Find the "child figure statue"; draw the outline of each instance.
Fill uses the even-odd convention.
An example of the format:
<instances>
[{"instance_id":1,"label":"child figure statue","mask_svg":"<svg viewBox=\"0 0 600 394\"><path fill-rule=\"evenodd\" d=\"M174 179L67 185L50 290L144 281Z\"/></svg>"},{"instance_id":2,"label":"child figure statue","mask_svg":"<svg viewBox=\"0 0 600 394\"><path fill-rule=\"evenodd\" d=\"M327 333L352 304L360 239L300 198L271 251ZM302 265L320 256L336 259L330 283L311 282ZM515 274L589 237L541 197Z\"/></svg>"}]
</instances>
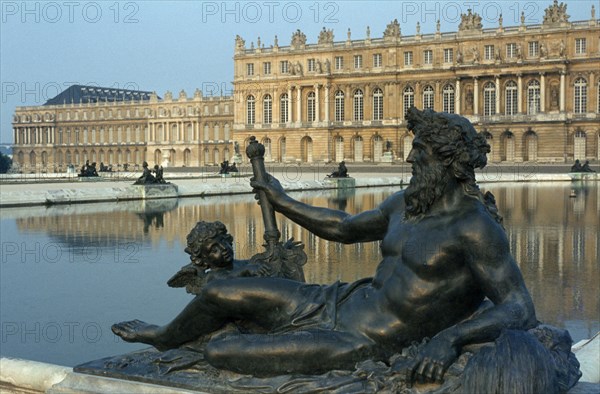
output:
<instances>
[{"instance_id":1,"label":"child figure statue","mask_svg":"<svg viewBox=\"0 0 600 394\"><path fill-rule=\"evenodd\" d=\"M299 279L286 275L286 270L281 270L268 263L258 255L249 260L234 260L233 237L228 233L225 225L219 221L211 222L199 221L187 236L187 246L185 250L190 256L191 262L182 268L167 282L170 287L185 287L187 292L197 295L205 284L213 280L246 277L266 277L270 276L281 277L287 277L291 279ZM283 247L289 251L300 249L304 246L290 240ZM307 260L293 262L302 265Z\"/></svg>"}]
</instances>

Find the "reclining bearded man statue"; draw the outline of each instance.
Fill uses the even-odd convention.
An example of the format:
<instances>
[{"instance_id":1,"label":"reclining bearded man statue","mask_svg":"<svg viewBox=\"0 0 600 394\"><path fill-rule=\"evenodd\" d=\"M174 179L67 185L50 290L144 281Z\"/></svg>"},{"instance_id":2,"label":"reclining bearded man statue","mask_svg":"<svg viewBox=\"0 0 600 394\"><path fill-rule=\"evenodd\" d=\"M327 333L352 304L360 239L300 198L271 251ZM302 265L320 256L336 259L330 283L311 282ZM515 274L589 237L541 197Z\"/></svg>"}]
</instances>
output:
<instances>
[{"instance_id":1,"label":"reclining bearded man statue","mask_svg":"<svg viewBox=\"0 0 600 394\"><path fill-rule=\"evenodd\" d=\"M277 278L249 277L210 281L173 321L161 327L138 321L119 323L112 330L126 341L147 343L159 349L170 349L210 334L231 322L250 322L255 329L245 333L215 336L207 344L204 357L213 366L255 376L266 376L291 373L314 374L332 370L353 369L357 362L367 359L386 361L414 341L431 338L408 368L409 380L441 381L446 370L457 358L465 345L495 340L504 329L529 330L538 324L533 304L519 269L509 251L509 245L492 194L483 195L476 183L474 170L485 166L489 147L483 135L477 133L469 121L461 116L411 108L407 115L408 127L414 134L412 149L406 161L412 164L412 177L407 189L393 194L375 209L354 215L339 211L306 205L289 197L275 178L269 177L267 182L250 181L255 192L263 191L275 210L324 239L344 243L380 241L382 259L372 277L348 284L318 285ZM482 311L478 310L486 298L494 305Z\"/></svg>"}]
</instances>

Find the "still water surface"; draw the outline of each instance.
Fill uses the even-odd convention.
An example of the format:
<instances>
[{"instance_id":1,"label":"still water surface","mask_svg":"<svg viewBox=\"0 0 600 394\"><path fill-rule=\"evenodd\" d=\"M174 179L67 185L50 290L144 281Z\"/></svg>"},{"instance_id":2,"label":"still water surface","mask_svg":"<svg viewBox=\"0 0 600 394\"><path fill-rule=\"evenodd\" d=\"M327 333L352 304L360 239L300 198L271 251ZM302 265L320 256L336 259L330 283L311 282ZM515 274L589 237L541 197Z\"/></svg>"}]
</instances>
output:
<instances>
[{"instance_id":1,"label":"still water surface","mask_svg":"<svg viewBox=\"0 0 600 394\"><path fill-rule=\"evenodd\" d=\"M209 198L26 208L0 210L0 232L2 244L0 270L0 354L71 366L94 359L135 350L147 346L124 343L110 332L111 323L135 318L163 325L176 315L192 297L182 289L170 289L165 283L180 267L188 263L188 257L183 251L187 234L198 220L223 221L234 237L237 258L247 258L262 250L263 227L259 208L251 195ZM598 258L600 198L597 183L488 184L487 189L495 194L512 249L536 305L538 318L544 322L569 329L575 341L590 337L600 329L599 264ZM308 282L328 283L338 280L351 281L372 275L380 258L378 243L342 245L321 240L278 215L278 223L284 237L304 241L308 259L305 272ZM294 197L310 204L345 210L354 213L375 207L397 188L359 189L345 196L335 191L294 193ZM572 187L576 189L578 197L568 198Z\"/></svg>"}]
</instances>

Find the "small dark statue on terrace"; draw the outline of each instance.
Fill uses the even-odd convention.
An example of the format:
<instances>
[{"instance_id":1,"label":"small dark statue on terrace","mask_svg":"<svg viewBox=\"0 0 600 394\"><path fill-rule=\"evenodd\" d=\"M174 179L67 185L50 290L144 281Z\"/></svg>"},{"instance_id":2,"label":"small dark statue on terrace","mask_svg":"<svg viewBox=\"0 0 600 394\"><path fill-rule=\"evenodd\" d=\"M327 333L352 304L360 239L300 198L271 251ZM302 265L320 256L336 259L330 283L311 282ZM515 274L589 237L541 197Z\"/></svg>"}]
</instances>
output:
<instances>
[{"instance_id":1,"label":"small dark statue on terrace","mask_svg":"<svg viewBox=\"0 0 600 394\"><path fill-rule=\"evenodd\" d=\"M142 165L143 169L143 173L134 183L134 185L141 185L164 184L169 184L164 180L163 173L163 166L155 165L153 170L150 169L148 164L145 160Z\"/></svg>"},{"instance_id":2,"label":"small dark statue on terrace","mask_svg":"<svg viewBox=\"0 0 600 394\"><path fill-rule=\"evenodd\" d=\"M251 268L252 275L221 276L222 265L232 266L230 273L249 271L249 266L234 266L228 239L217 240L214 252L208 243L188 241L188 246L201 245L201 252L187 251L193 256L214 256L206 263L198 264L194 261L171 280L171 285L189 282L179 279L190 274L214 274L195 291L196 296L169 324L158 326L136 320L113 325L113 332L127 341L150 344L160 350L173 349L200 338L208 338L203 358L214 367L256 376L295 374L324 374L334 370L359 370L366 360L386 370L385 377L375 389L402 390L395 382L441 382L448 370L466 350L476 344L496 341L489 350L478 352L466 366L461 389L465 392L491 392L501 386L509 392L562 392L574 385L579 376L578 365L570 350L570 337L565 331L556 347L535 331L552 332L539 327L534 306L519 269L510 253L508 240L492 194L482 194L475 180L475 168L484 168L489 147L483 135L477 133L469 121L461 116L411 108L407 114L408 127L414 134L413 147L406 160L412 165L413 175L407 188L392 195L375 209L352 215L342 211L310 206L289 197L273 176L254 177L251 184L261 199L261 205L267 200L272 208L323 239L347 244L380 241L382 259L372 277L349 283L326 285L307 284L296 280L260 277L261 267ZM244 324L245 330L231 335L210 335L232 322ZM339 375L326 374L326 389L339 386ZM410 358L403 355L416 342L421 342Z\"/></svg>"},{"instance_id":3,"label":"small dark statue on terrace","mask_svg":"<svg viewBox=\"0 0 600 394\"><path fill-rule=\"evenodd\" d=\"M344 178L349 177L348 172L348 170L345 164L345 161L341 161L338 166L338 169L332 172L331 174L327 175L327 177L332 178Z\"/></svg>"},{"instance_id":4,"label":"small dark statue on terrace","mask_svg":"<svg viewBox=\"0 0 600 394\"><path fill-rule=\"evenodd\" d=\"M90 164L88 159L86 162L82 167L79 174L78 173L78 177L97 177L99 176L96 168L96 162Z\"/></svg>"}]
</instances>

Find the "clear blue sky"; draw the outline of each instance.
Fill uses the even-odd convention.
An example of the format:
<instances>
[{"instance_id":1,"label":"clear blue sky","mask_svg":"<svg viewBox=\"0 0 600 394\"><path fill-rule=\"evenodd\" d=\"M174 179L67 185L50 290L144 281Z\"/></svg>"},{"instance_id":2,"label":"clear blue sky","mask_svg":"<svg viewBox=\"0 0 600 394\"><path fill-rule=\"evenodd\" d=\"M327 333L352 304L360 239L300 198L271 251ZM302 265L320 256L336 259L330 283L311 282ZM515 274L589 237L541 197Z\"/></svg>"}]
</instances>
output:
<instances>
[{"instance_id":1,"label":"clear blue sky","mask_svg":"<svg viewBox=\"0 0 600 394\"><path fill-rule=\"evenodd\" d=\"M440 18L442 31L456 31L460 20L459 14L471 8L482 16L484 28L497 26L498 14L502 12L505 26L518 25L521 11L525 11L526 23L542 23L545 8L553 1L525 1L521 0L479 1L293 1L282 0L242 2L226 1L49 1L2 1L0 37L0 77L1 85L0 142L12 142L12 115L16 106L42 104L73 83L155 91L162 96L167 89L176 94L183 88L190 94L198 87L206 94L223 88L225 94L231 93L234 39L237 33L244 38L248 47L260 37L265 46L272 45L274 36L278 35L280 45L288 45L293 32L299 28L306 34L308 43L315 43L322 27L333 29L336 41L344 40L349 27L354 40L366 37L366 28L370 25L371 37L381 37L387 24L396 17L400 23L403 35L414 34L417 20L421 25L421 34L434 32L436 21ZM598 0L566 0L570 21L589 19L592 3L599 9Z\"/></svg>"}]
</instances>

